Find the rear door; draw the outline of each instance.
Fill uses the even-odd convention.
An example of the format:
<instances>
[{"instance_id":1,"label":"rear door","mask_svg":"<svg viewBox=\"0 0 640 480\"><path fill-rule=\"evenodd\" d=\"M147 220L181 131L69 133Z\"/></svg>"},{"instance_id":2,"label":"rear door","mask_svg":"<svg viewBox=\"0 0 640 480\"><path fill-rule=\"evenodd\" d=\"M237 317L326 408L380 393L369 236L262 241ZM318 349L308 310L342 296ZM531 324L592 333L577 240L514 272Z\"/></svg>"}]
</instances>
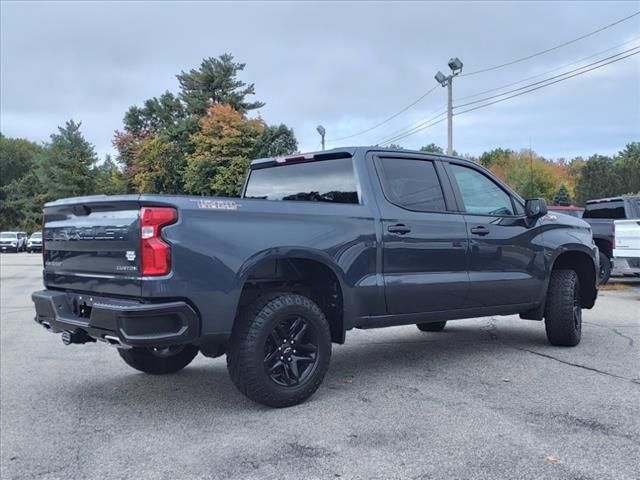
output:
<instances>
[{"instance_id":1,"label":"rear door","mask_svg":"<svg viewBox=\"0 0 640 480\"><path fill-rule=\"evenodd\" d=\"M77 291L133 296L139 296L141 287L139 250L140 246L139 223L140 207L137 196L91 197L58 201L47 205L44 210L44 254L44 281L47 288L67 289Z\"/></svg>"},{"instance_id":2,"label":"rear door","mask_svg":"<svg viewBox=\"0 0 640 480\"><path fill-rule=\"evenodd\" d=\"M530 303L539 297L543 287L545 267L544 250L535 237L541 234L536 227L528 226L522 204L509 192L482 169L466 163L452 161L445 163L458 203L464 212L469 238L470 253L469 276L469 300L472 307L484 307Z\"/></svg>"},{"instance_id":3,"label":"rear door","mask_svg":"<svg viewBox=\"0 0 640 480\"><path fill-rule=\"evenodd\" d=\"M454 202L449 184L437 160L418 155L389 155L375 157L375 164L382 191L379 202L383 232L383 271L387 309L389 314L403 314L441 311L466 307L468 280L467 265L467 234L463 216L454 211Z\"/></svg>"}]
</instances>

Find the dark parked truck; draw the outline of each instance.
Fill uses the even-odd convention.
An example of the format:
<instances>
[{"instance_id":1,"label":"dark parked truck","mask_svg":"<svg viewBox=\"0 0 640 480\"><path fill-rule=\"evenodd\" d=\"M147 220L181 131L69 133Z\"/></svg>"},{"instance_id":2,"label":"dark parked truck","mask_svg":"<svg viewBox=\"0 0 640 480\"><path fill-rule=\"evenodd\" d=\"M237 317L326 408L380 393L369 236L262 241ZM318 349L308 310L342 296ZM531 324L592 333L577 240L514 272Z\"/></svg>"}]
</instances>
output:
<instances>
[{"instance_id":1,"label":"dark parked truck","mask_svg":"<svg viewBox=\"0 0 640 480\"><path fill-rule=\"evenodd\" d=\"M614 254L616 247L615 220L640 219L640 196L621 196L623 197L607 198L590 200L586 202L583 217L592 228L594 240L599 249L600 262L599 283L604 285L608 281L615 263ZM634 259L629 259L633 267L640 268L640 260Z\"/></svg>"},{"instance_id":2,"label":"dark parked truck","mask_svg":"<svg viewBox=\"0 0 640 480\"><path fill-rule=\"evenodd\" d=\"M581 338L581 309L593 307L597 294L598 253L588 225L580 219L548 213L543 199L524 200L486 170L472 162L442 155L374 148L346 148L311 154L253 161L240 199L153 195L101 196L66 199L47 204L44 210L44 290L33 293L38 323L61 335L65 344L101 341L116 346L124 361L134 368L152 374L173 373L187 366L199 352L210 358L226 353L229 373L236 386L251 399L277 408L302 402L316 391L328 370L332 343L344 343L346 330L414 324L423 332L440 332L449 320L490 315L520 314L523 319L545 320L546 335L553 345L576 346Z\"/></svg>"}]
</instances>

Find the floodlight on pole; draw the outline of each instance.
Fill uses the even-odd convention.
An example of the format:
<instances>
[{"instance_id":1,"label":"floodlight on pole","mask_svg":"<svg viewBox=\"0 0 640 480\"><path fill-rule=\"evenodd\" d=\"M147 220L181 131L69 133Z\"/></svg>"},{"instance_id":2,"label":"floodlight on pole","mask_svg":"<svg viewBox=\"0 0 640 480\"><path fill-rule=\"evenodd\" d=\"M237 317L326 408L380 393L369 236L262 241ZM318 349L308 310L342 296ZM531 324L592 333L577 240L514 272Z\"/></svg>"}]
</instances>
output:
<instances>
[{"instance_id":1,"label":"floodlight on pole","mask_svg":"<svg viewBox=\"0 0 640 480\"><path fill-rule=\"evenodd\" d=\"M321 143L322 149L324 152L325 148L325 136L326 132L325 128L321 125L318 125L316 129L319 134L320 134L321 138Z\"/></svg>"},{"instance_id":2,"label":"floodlight on pole","mask_svg":"<svg viewBox=\"0 0 640 480\"><path fill-rule=\"evenodd\" d=\"M448 91L448 106L447 110L448 116L447 115L448 133L448 143L447 152L450 156L453 151L453 134L452 130L453 126L452 122L453 112L452 89L453 78L461 73L463 66L462 62L458 57L454 57L449 60L448 65L452 72L450 75L446 76L440 71L437 72L434 78L442 87L447 87Z\"/></svg>"}]
</instances>

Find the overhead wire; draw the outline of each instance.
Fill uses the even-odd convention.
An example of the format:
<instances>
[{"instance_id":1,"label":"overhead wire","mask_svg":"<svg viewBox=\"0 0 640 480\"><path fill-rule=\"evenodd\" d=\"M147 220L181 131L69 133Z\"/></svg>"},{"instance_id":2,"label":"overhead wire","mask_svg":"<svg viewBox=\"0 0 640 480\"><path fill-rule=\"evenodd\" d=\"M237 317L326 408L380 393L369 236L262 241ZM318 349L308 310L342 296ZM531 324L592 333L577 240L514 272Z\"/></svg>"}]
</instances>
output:
<instances>
[{"instance_id":1,"label":"overhead wire","mask_svg":"<svg viewBox=\"0 0 640 480\"><path fill-rule=\"evenodd\" d=\"M623 18L573 39L535 53L497 65L465 73L458 75L461 77L470 76L495 70L519 63L556 50L572 44L606 30L640 15L640 11L636 11L636 12Z\"/></svg>"},{"instance_id":2,"label":"overhead wire","mask_svg":"<svg viewBox=\"0 0 640 480\"><path fill-rule=\"evenodd\" d=\"M587 70L573 74L533 88L502 98L495 100L491 102L464 110L455 113L456 116L493 105L505 101L546 87L558 83L606 66L610 64L618 62L635 55L640 54L640 50L637 50L632 53L630 53L622 57L616 58L600 65L592 67Z\"/></svg>"}]
</instances>

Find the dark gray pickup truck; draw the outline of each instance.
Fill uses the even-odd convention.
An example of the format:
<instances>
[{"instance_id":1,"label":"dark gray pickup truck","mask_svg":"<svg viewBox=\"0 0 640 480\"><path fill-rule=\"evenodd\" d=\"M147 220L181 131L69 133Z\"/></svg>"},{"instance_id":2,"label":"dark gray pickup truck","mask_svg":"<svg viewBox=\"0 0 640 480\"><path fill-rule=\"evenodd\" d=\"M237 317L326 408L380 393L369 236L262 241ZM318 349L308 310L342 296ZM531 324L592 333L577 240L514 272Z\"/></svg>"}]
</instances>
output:
<instances>
[{"instance_id":1,"label":"dark gray pickup truck","mask_svg":"<svg viewBox=\"0 0 640 480\"><path fill-rule=\"evenodd\" d=\"M328 369L332 343L343 343L348 329L414 324L423 332L440 332L449 320L490 315L520 314L523 319L544 320L547 336L553 345L574 346L581 340L581 309L593 307L597 294L598 253L588 225L580 219L548 213L543 199L524 200L486 170L472 162L442 155L359 147L253 161L240 199L152 195L102 196L66 199L47 204L44 210L44 290L33 293L37 322L52 332L61 333L65 344L101 341L115 346L127 364L146 373L159 374L176 372L188 365L199 352L210 358L226 353L229 373L236 386L252 400L281 408L304 401L319 387Z\"/></svg>"}]
</instances>

